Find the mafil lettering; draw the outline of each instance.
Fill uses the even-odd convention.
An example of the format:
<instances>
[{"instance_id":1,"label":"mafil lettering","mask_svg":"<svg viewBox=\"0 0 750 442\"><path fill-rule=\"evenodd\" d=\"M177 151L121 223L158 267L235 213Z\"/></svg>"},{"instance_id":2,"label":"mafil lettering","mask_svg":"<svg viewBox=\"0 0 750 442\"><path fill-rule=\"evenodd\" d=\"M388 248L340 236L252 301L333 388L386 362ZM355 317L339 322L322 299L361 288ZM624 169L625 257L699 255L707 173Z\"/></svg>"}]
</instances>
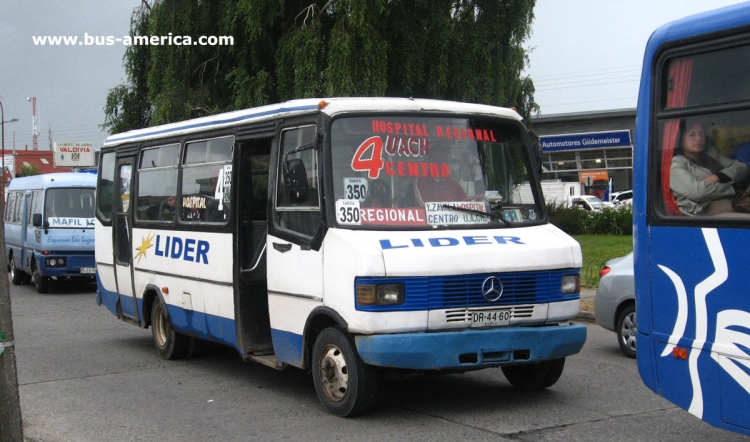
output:
<instances>
[{"instance_id":1,"label":"mafil lettering","mask_svg":"<svg viewBox=\"0 0 750 442\"><path fill-rule=\"evenodd\" d=\"M425 240L418 238L412 238L406 242L393 244L389 239L380 240L381 248L383 250L408 248L433 247L446 247L464 245L470 246L479 245L507 245L511 244L524 245L519 237L511 236L463 236L459 238L447 237L441 237L429 238Z\"/></svg>"},{"instance_id":2,"label":"mafil lettering","mask_svg":"<svg viewBox=\"0 0 750 442\"><path fill-rule=\"evenodd\" d=\"M157 235L155 247L155 255L173 259L181 259L187 261L208 264L208 253L210 246L209 242L204 240L198 240L190 238L185 238Z\"/></svg>"}]
</instances>

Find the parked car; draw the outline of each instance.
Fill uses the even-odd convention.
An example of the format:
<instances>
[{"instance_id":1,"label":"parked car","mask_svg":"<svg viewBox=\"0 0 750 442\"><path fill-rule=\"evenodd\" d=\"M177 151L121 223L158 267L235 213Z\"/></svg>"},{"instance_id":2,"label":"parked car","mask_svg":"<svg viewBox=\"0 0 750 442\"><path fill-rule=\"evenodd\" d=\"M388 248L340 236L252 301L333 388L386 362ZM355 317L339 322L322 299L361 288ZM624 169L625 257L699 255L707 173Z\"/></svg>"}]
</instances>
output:
<instances>
[{"instance_id":1,"label":"parked car","mask_svg":"<svg viewBox=\"0 0 750 442\"><path fill-rule=\"evenodd\" d=\"M632 251L629 255L608 260L600 271L600 279L594 302L595 318L597 323L605 329L616 332L619 345L622 350L628 357L636 358L636 344L637 324L634 285L633 255Z\"/></svg>"},{"instance_id":2,"label":"parked car","mask_svg":"<svg viewBox=\"0 0 750 442\"><path fill-rule=\"evenodd\" d=\"M633 192L632 190L625 190L627 191L613 192L610 199L614 205L625 204L632 204Z\"/></svg>"},{"instance_id":3,"label":"parked car","mask_svg":"<svg viewBox=\"0 0 750 442\"><path fill-rule=\"evenodd\" d=\"M590 211L599 211L606 207L610 207L613 205L610 203L605 203L600 199L595 196L591 195L579 195L581 196L572 197L570 200L571 207L578 207L585 210Z\"/></svg>"}]
</instances>

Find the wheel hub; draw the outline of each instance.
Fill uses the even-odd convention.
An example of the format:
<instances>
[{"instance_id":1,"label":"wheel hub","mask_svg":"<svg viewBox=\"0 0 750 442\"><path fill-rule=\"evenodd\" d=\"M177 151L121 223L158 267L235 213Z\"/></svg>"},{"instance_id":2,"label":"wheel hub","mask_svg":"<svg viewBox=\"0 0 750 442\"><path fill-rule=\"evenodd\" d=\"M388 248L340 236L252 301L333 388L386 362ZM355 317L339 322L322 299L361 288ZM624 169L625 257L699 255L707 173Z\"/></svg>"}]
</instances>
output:
<instances>
[{"instance_id":1,"label":"wheel hub","mask_svg":"<svg viewBox=\"0 0 750 442\"><path fill-rule=\"evenodd\" d=\"M334 346L327 346L324 350L320 365L320 372L321 382L327 397L334 401L341 401L346 395L348 388L348 371L346 361L340 349Z\"/></svg>"}]
</instances>

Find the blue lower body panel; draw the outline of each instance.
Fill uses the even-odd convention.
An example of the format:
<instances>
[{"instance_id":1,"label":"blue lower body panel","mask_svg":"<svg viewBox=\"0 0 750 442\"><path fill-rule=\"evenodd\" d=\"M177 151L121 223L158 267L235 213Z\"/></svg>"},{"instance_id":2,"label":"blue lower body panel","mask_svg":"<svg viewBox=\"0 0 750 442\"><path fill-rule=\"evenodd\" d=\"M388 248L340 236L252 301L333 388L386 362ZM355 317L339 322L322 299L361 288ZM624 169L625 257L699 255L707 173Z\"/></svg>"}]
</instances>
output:
<instances>
[{"instance_id":1,"label":"blue lower body panel","mask_svg":"<svg viewBox=\"0 0 750 442\"><path fill-rule=\"evenodd\" d=\"M376 366L406 369L436 370L481 368L527 362L537 362L562 358L579 352L585 343L587 332L585 325L562 325L546 327L515 327L475 330L469 329L458 331L377 335L360 335L355 337L358 352L364 362Z\"/></svg>"}]
</instances>

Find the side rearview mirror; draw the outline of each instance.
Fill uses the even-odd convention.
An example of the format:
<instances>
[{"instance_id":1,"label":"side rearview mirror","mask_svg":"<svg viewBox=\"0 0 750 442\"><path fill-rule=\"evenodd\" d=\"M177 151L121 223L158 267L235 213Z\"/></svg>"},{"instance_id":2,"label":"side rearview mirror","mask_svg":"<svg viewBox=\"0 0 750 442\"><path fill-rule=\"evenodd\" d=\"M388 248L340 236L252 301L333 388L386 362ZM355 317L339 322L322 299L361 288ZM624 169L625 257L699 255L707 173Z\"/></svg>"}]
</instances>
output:
<instances>
[{"instance_id":1,"label":"side rearview mirror","mask_svg":"<svg viewBox=\"0 0 750 442\"><path fill-rule=\"evenodd\" d=\"M290 203L299 203L307 201L309 195L309 191L305 166L301 159L291 159L285 161L283 165L284 180L289 196Z\"/></svg>"},{"instance_id":2,"label":"side rearview mirror","mask_svg":"<svg viewBox=\"0 0 750 442\"><path fill-rule=\"evenodd\" d=\"M42 214L40 213L34 213L32 216L32 225L35 227L42 227Z\"/></svg>"}]
</instances>

